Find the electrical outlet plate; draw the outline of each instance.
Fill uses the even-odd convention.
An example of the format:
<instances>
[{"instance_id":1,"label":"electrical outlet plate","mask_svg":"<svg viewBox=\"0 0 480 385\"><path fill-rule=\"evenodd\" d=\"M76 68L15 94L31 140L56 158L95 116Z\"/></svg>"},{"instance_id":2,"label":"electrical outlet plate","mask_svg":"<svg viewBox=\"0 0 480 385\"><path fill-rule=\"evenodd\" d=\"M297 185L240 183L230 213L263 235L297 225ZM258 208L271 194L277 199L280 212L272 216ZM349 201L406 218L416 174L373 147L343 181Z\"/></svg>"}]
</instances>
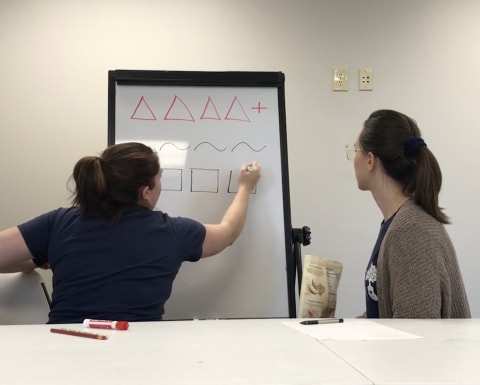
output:
<instances>
[{"instance_id":1,"label":"electrical outlet plate","mask_svg":"<svg viewBox=\"0 0 480 385\"><path fill-rule=\"evenodd\" d=\"M349 85L348 68L334 68L333 71L333 78L332 87L333 91L348 91L349 87Z\"/></svg>"},{"instance_id":2,"label":"electrical outlet plate","mask_svg":"<svg viewBox=\"0 0 480 385\"><path fill-rule=\"evenodd\" d=\"M359 90L362 91L369 91L373 90L373 72L371 68L362 68L358 70L358 82Z\"/></svg>"}]
</instances>

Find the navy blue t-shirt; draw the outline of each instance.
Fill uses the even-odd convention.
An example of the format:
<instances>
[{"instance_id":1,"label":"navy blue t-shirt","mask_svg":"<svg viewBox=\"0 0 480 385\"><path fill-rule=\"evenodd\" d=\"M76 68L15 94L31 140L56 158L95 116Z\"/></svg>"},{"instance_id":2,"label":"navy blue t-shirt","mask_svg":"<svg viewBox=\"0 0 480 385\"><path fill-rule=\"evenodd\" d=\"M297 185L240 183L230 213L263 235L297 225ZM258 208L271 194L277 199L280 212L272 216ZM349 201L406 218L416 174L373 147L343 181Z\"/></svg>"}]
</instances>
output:
<instances>
[{"instance_id":1,"label":"navy blue t-shirt","mask_svg":"<svg viewBox=\"0 0 480 385\"><path fill-rule=\"evenodd\" d=\"M386 233L393 219L394 215L386 221L382 222L378 237L371 255L371 257L367 266L365 277L366 301L366 308L367 318L379 318L378 300L377 285L376 281L377 263L380 248Z\"/></svg>"},{"instance_id":2,"label":"navy blue t-shirt","mask_svg":"<svg viewBox=\"0 0 480 385\"><path fill-rule=\"evenodd\" d=\"M111 225L104 221L82 217L77 208L62 208L49 212L18 226L23 237L38 266L48 262L53 272L53 283L52 304L48 323L81 323L85 318L136 321L150 321L161 320L164 312L164 305L170 295L174 279L183 261L196 261L200 259L206 231L203 224L188 218L173 218L164 213L139 207L126 209L117 223Z\"/></svg>"}]
</instances>

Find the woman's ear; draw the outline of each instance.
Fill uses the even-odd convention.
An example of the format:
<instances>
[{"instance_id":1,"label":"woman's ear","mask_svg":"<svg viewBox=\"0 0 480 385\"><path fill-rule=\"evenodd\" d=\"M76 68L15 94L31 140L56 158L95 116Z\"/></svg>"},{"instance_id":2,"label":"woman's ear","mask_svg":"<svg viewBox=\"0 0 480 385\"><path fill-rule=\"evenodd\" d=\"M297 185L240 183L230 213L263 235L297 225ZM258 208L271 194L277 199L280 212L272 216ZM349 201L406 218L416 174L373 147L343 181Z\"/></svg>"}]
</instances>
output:
<instances>
[{"instance_id":1,"label":"woman's ear","mask_svg":"<svg viewBox=\"0 0 480 385\"><path fill-rule=\"evenodd\" d=\"M372 170L374 169L376 165L377 159L373 153L372 152L368 152L367 155L367 164L368 170Z\"/></svg>"},{"instance_id":2,"label":"woman's ear","mask_svg":"<svg viewBox=\"0 0 480 385\"><path fill-rule=\"evenodd\" d=\"M148 207L150 206L149 197L149 188L148 186L144 186L139 189L139 196L138 200L139 200L138 204Z\"/></svg>"},{"instance_id":3,"label":"woman's ear","mask_svg":"<svg viewBox=\"0 0 480 385\"><path fill-rule=\"evenodd\" d=\"M144 200L148 200L149 192L149 187L147 186L145 186L141 188L141 198Z\"/></svg>"}]
</instances>

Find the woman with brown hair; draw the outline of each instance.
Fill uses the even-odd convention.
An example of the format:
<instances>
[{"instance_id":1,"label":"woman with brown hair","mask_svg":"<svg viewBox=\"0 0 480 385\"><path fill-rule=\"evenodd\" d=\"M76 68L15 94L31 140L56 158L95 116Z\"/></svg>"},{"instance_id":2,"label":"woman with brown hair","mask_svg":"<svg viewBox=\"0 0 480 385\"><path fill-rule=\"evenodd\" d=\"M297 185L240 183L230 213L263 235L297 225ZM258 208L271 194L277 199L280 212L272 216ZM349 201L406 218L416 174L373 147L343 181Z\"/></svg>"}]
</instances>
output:
<instances>
[{"instance_id":1,"label":"woman with brown hair","mask_svg":"<svg viewBox=\"0 0 480 385\"><path fill-rule=\"evenodd\" d=\"M87 156L77 161L72 174L75 185L72 207L53 210L18 226L0 232L0 268L2 272L27 271L39 266L51 267L53 274L53 291L49 323L79 323L86 318L137 321L160 321L176 275L183 261L194 261L217 254L235 241L242 231L245 222L250 195L260 177L260 166L255 162L247 166L241 165L238 191L219 224L202 224L192 219L180 217L171 217L165 213L153 210L159 198L161 190L161 170L157 154L148 146L133 142L113 145L104 150L100 157Z\"/></svg>"},{"instance_id":2,"label":"woman with brown hair","mask_svg":"<svg viewBox=\"0 0 480 385\"><path fill-rule=\"evenodd\" d=\"M353 161L358 188L363 191L370 191L383 216L380 231L368 265L365 278L366 298L366 317L373 318L470 318L470 310L454 247L444 227L450 221L437 203L442 181L442 175L437 160L427 146L415 121L404 114L391 110L380 110L372 113L366 121L354 145L347 147L347 158Z\"/></svg>"}]
</instances>

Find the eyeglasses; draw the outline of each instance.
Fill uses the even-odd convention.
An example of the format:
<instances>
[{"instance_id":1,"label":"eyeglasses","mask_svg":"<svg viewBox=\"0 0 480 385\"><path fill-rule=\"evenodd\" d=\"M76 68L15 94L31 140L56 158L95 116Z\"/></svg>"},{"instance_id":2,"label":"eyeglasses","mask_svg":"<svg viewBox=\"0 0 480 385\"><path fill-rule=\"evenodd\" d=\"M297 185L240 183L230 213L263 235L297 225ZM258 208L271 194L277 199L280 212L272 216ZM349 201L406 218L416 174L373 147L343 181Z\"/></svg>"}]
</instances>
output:
<instances>
[{"instance_id":1,"label":"eyeglasses","mask_svg":"<svg viewBox=\"0 0 480 385\"><path fill-rule=\"evenodd\" d=\"M359 151L361 151L361 148L357 145L346 145L345 148L346 155L348 160L353 160L356 152Z\"/></svg>"}]
</instances>

